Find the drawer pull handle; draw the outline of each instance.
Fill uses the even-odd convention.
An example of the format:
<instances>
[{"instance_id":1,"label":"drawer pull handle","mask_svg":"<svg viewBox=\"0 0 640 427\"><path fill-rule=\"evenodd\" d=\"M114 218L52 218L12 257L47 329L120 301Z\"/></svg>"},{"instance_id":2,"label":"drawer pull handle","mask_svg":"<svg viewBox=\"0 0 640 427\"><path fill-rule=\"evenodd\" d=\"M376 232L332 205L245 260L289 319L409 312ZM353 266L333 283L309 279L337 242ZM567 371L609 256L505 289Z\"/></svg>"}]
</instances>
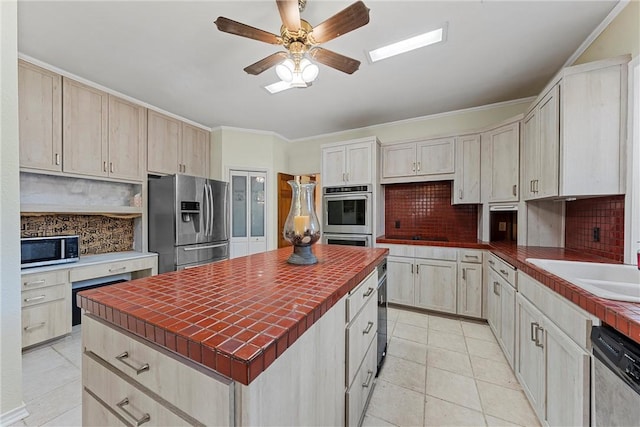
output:
<instances>
[{"instance_id":1,"label":"drawer pull handle","mask_svg":"<svg viewBox=\"0 0 640 427\"><path fill-rule=\"evenodd\" d=\"M26 282L25 281L24 286L30 286L40 284L44 284L46 280L42 279L40 280L39 280L31 282Z\"/></svg>"},{"instance_id":2,"label":"drawer pull handle","mask_svg":"<svg viewBox=\"0 0 640 427\"><path fill-rule=\"evenodd\" d=\"M476 260L480 258L476 255L464 255L465 258L469 258L476 259ZM493 263L492 261L491 263Z\"/></svg>"},{"instance_id":3,"label":"drawer pull handle","mask_svg":"<svg viewBox=\"0 0 640 427\"><path fill-rule=\"evenodd\" d=\"M27 298L24 299L24 302L30 302L44 299L47 297L44 295L39 295L39 296Z\"/></svg>"},{"instance_id":4,"label":"drawer pull handle","mask_svg":"<svg viewBox=\"0 0 640 427\"><path fill-rule=\"evenodd\" d=\"M130 404L129 399L126 397L116 404L117 407L134 421L134 426L139 426L151 420L149 413L144 413L140 419L136 418L135 415L124 407Z\"/></svg>"},{"instance_id":5,"label":"drawer pull handle","mask_svg":"<svg viewBox=\"0 0 640 427\"><path fill-rule=\"evenodd\" d=\"M363 294L364 299L365 298L369 296L373 293L374 289L374 288L369 287L366 293Z\"/></svg>"},{"instance_id":6,"label":"drawer pull handle","mask_svg":"<svg viewBox=\"0 0 640 427\"><path fill-rule=\"evenodd\" d=\"M535 337L535 344L537 347L544 348L544 344L541 341L539 335L538 337L538 332L544 333L544 329L542 327L536 326Z\"/></svg>"},{"instance_id":7,"label":"drawer pull handle","mask_svg":"<svg viewBox=\"0 0 640 427\"><path fill-rule=\"evenodd\" d=\"M121 266L123 267L113 268L109 268L108 272L115 272L124 270L128 267L125 266Z\"/></svg>"},{"instance_id":8,"label":"drawer pull handle","mask_svg":"<svg viewBox=\"0 0 640 427\"><path fill-rule=\"evenodd\" d=\"M508 272L506 270L502 269L500 269L500 273L501 273L506 276L508 275Z\"/></svg>"},{"instance_id":9,"label":"drawer pull handle","mask_svg":"<svg viewBox=\"0 0 640 427\"><path fill-rule=\"evenodd\" d=\"M488 263L491 265L495 265L495 262L492 260L488 260Z\"/></svg>"},{"instance_id":10,"label":"drawer pull handle","mask_svg":"<svg viewBox=\"0 0 640 427\"><path fill-rule=\"evenodd\" d=\"M28 326L23 328L25 332L26 330L27 332L45 326L46 322L40 322L40 323L33 325Z\"/></svg>"},{"instance_id":11,"label":"drawer pull handle","mask_svg":"<svg viewBox=\"0 0 640 427\"><path fill-rule=\"evenodd\" d=\"M500 285L499 282L495 281L493 283L493 288L494 294L499 295L500 295L499 288Z\"/></svg>"},{"instance_id":12,"label":"drawer pull handle","mask_svg":"<svg viewBox=\"0 0 640 427\"><path fill-rule=\"evenodd\" d=\"M116 359L124 364L129 367L135 370L137 375L149 370L150 367L148 363L146 363L139 367L137 367L131 364L126 360L129 356L128 352L126 351L121 354L117 356L116 355Z\"/></svg>"},{"instance_id":13,"label":"drawer pull handle","mask_svg":"<svg viewBox=\"0 0 640 427\"><path fill-rule=\"evenodd\" d=\"M367 375L367 379L366 380L362 385L363 388L367 388L370 386L373 379L373 371L369 370Z\"/></svg>"},{"instance_id":14,"label":"drawer pull handle","mask_svg":"<svg viewBox=\"0 0 640 427\"><path fill-rule=\"evenodd\" d=\"M363 330L363 334L369 334L374 324L373 322L369 321L367 325L366 329Z\"/></svg>"},{"instance_id":15,"label":"drawer pull handle","mask_svg":"<svg viewBox=\"0 0 640 427\"><path fill-rule=\"evenodd\" d=\"M531 322L530 327L530 339L532 342L536 342L536 331L539 326L539 324L535 322Z\"/></svg>"}]
</instances>

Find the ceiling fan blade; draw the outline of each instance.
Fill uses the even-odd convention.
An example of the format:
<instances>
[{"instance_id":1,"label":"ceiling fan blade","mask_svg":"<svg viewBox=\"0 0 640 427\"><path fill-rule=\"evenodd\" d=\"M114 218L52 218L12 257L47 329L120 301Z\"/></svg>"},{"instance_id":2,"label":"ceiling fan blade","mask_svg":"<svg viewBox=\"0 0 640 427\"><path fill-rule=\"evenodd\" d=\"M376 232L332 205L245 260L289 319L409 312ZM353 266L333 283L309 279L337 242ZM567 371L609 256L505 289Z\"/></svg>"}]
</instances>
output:
<instances>
[{"instance_id":1,"label":"ceiling fan blade","mask_svg":"<svg viewBox=\"0 0 640 427\"><path fill-rule=\"evenodd\" d=\"M297 32L300 28L300 15L298 3L298 0L276 0L276 1L283 24L291 32Z\"/></svg>"},{"instance_id":2,"label":"ceiling fan blade","mask_svg":"<svg viewBox=\"0 0 640 427\"><path fill-rule=\"evenodd\" d=\"M314 28L311 34L317 43L324 43L358 28L365 25L369 22L369 10L362 1L358 1L345 9L316 26Z\"/></svg>"},{"instance_id":3,"label":"ceiling fan blade","mask_svg":"<svg viewBox=\"0 0 640 427\"><path fill-rule=\"evenodd\" d=\"M248 74L257 75L261 73L274 66L288 57L288 54L285 52L277 52L273 54L266 57L259 61L244 68L244 71L248 73Z\"/></svg>"},{"instance_id":4,"label":"ceiling fan blade","mask_svg":"<svg viewBox=\"0 0 640 427\"><path fill-rule=\"evenodd\" d=\"M360 61L351 58L320 47L315 47L309 51L310 57L318 62L348 74L351 74L358 70L360 65Z\"/></svg>"},{"instance_id":5,"label":"ceiling fan blade","mask_svg":"<svg viewBox=\"0 0 640 427\"><path fill-rule=\"evenodd\" d=\"M252 27L232 20L224 17L218 17L216 21L214 22L220 31L248 38L271 44L282 44L282 41L281 37L269 32Z\"/></svg>"}]
</instances>

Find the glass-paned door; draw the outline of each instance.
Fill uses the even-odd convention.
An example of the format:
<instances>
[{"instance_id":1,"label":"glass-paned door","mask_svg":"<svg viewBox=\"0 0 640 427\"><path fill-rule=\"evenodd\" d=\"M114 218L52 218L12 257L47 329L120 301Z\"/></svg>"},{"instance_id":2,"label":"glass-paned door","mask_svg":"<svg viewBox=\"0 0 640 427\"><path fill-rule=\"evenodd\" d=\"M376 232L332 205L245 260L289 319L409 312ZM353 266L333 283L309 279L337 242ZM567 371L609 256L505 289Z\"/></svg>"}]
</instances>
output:
<instances>
[{"instance_id":1,"label":"glass-paned door","mask_svg":"<svg viewBox=\"0 0 640 427\"><path fill-rule=\"evenodd\" d=\"M231 213L231 226L232 230L230 250L230 257L233 258L266 251L266 172L231 170L230 177L232 194Z\"/></svg>"}]
</instances>

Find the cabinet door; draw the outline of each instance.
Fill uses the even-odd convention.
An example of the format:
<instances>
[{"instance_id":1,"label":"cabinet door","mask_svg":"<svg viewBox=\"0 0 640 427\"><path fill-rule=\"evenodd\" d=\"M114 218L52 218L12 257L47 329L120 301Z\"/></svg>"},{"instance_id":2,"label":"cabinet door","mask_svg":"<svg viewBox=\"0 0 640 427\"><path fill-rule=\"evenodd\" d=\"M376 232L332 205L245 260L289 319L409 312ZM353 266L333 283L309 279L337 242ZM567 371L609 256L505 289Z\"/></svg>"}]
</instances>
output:
<instances>
[{"instance_id":1,"label":"cabinet door","mask_svg":"<svg viewBox=\"0 0 640 427\"><path fill-rule=\"evenodd\" d=\"M493 269L489 268L487 294L487 321L497 339L500 337L501 317L500 288L500 284L496 273Z\"/></svg>"},{"instance_id":2,"label":"cabinet door","mask_svg":"<svg viewBox=\"0 0 640 427\"><path fill-rule=\"evenodd\" d=\"M267 247L266 238L266 173L249 171L231 171L230 175L231 191L231 225L230 258L234 258L266 251Z\"/></svg>"},{"instance_id":3,"label":"cabinet door","mask_svg":"<svg viewBox=\"0 0 640 427\"><path fill-rule=\"evenodd\" d=\"M540 102L538 107L539 115L539 158L538 162L539 168L538 180L534 183L535 197L540 198L554 196L558 196L559 184L559 103L559 95L558 86L554 86L550 91Z\"/></svg>"},{"instance_id":4,"label":"cabinet door","mask_svg":"<svg viewBox=\"0 0 640 427\"><path fill-rule=\"evenodd\" d=\"M518 294L517 299L517 325L518 329L517 340L517 359L515 365L515 369L516 375L535 412L542 418L544 405L544 351L540 344L536 346L536 335L541 338L541 334L537 331L536 327L545 327L541 324L542 314L522 296ZM577 425L575 424L562 424L565 425Z\"/></svg>"},{"instance_id":5,"label":"cabinet door","mask_svg":"<svg viewBox=\"0 0 640 427\"><path fill-rule=\"evenodd\" d=\"M144 152L146 125L145 108L116 97L109 95L109 142L108 146L109 170L109 175L113 177L136 180L142 180L144 173Z\"/></svg>"},{"instance_id":6,"label":"cabinet door","mask_svg":"<svg viewBox=\"0 0 640 427\"><path fill-rule=\"evenodd\" d=\"M182 122L181 160L182 173L196 176L209 177L209 132Z\"/></svg>"},{"instance_id":7,"label":"cabinet door","mask_svg":"<svg viewBox=\"0 0 640 427\"><path fill-rule=\"evenodd\" d=\"M366 184L372 184L372 147L371 143L363 143L359 144L354 144L345 146L346 154L346 181L349 185Z\"/></svg>"},{"instance_id":8,"label":"cabinet door","mask_svg":"<svg viewBox=\"0 0 640 427\"><path fill-rule=\"evenodd\" d=\"M178 150L181 138L181 121L163 115L152 110L148 110L147 163L147 168L150 173L173 174L178 173Z\"/></svg>"},{"instance_id":9,"label":"cabinet door","mask_svg":"<svg viewBox=\"0 0 640 427\"><path fill-rule=\"evenodd\" d=\"M549 320L545 321L544 342L546 357L546 404L544 421L549 425L554 426L589 425L590 395L590 356Z\"/></svg>"},{"instance_id":10,"label":"cabinet door","mask_svg":"<svg viewBox=\"0 0 640 427\"><path fill-rule=\"evenodd\" d=\"M20 163L20 167L57 171L62 171L62 83L61 76L19 60L18 65L18 90Z\"/></svg>"},{"instance_id":11,"label":"cabinet door","mask_svg":"<svg viewBox=\"0 0 640 427\"><path fill-rule=\"evenodd\" d=\"M522 167L523 175L523 186L521 190L525 200L531 200L536 198L535 193L535 181L538 177L540 168L539 161L539 152L540 142L538 109L536 107L523 119L523 163Z\"/></svg>"},{"instance_id":12,"label":"cabinet door","mask_svg":"<svg viewBox=\"0 0 640 427\"><path fill-rule=\"evenodd\" d=\"M63 77L63 159L63 171L73 173L97 176L108 176L108 95L104 92Z\"/></svg>"},{"instance_id":13,"label":"cabinet door","mask_svg":"<svg viewBox=\"0 0 640 427\"><path fill-rule=\"evenodd\" d=\"M500 293L501 315L501 319L500 336L502 343L505 356L511 367L513 368L514 364L515 344L515 319L516 293L515 289L502 279L500 279Z\"/></svg>"},{"instance_id":14,"label":"cabinet door","mask_svg":"<svg viewBox=\"0 0 640 427\"><path fill-rule=\"evenodd\" d=\"M455 163L455 168L453 204L466 203L480 203L480 134L474 134L456 138L455 147L456 158Z\"/></svg>"},{"instance_id":15,"label":"cabinet door","mask_svg":"<svg viewBox=\"0 0 640 427\"><path fill-rule=\"evenodd\" d=\"M455 313L456 309L457 277L457 267L456 262L418 259L416 261L416 304L417 306L444 312Z\"/></svg>"},{"instance_id":16,"label":"cabinet door","mask_svg":"<svg viewBox=\"0 0 640 427\"><path fill-rule=\"evenodd\" d=\"M382 177L385 178L412 176L416 174L416 143L408 143L406 144L398 144L382 147Z\"/></svg>"},{"instance_id":17,"label":"cabinet door","mask_svg":"<svg viewBox=\"0 0 640 427\"><path fill-rule=\"evenodd\" d=\"M490 187L489 202L507 202L518 201L519 154L519 123L517 122L502 127L487 133L490 147L489 151L490 161Z\"/></svg>"},{"instance_id":18,"label":"cabinet door","mask_svg":"<svg viewBox=\"0 0 640 427\"><path fill-rule=\"evenodd\" d=\"M482 314L482 264L461 262L458 268L457 314L481 318Z\"/></svg>"},{"instance_id":19,"label":"cabinet door","mask_svg":"<svg viewBox=\"0 0 640 427\"><path fill-rule=\"evenodd\" d=\"M451 174L455 172L454 163L454 138L447 138L420 142L416 144L416 175Z\"/></svg>"},{"instance_id":20,"label":"cabinet door","mask_svg":"<svg viewBox=\"0 0 640 427\"><path fill-rule=\"evenodd\" d=\"M345 163L346 165L346 155L344 146L337 147L322 148L322 176L323 186L327 186L344 185L346 176Z\"/></svg>"},{"instance_id":21,"label":"cabinet door","mask_svg":"<svg viewBox=\"0 0 640 427\"><path fill-rule=\"evenodd\" d=\"M413 258L388 257L387 265L388 283L388 298L389 302L412 306L414 305L414 273L415 267L413 263Z\"/></svg>"}]
</instances>

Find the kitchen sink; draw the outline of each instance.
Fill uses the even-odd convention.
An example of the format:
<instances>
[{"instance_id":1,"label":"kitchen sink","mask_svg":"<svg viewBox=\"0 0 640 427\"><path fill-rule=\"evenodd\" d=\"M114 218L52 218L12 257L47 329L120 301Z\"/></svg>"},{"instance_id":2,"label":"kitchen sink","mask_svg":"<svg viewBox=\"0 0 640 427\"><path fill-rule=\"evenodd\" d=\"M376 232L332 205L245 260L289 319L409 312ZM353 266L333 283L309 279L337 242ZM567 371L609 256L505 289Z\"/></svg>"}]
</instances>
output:
<instances>
[{"instance_id":1,"label":"kitchen sink","mask_svg":"<svg viewBox=\"0 0 640 427\"><path fill-rule=\"evenodd\" d=\"M596 263L540 259L529 258L525 260L599 297L612 300L640 303L640 271L634 265Z\"/></svg>"}]
</instances>

